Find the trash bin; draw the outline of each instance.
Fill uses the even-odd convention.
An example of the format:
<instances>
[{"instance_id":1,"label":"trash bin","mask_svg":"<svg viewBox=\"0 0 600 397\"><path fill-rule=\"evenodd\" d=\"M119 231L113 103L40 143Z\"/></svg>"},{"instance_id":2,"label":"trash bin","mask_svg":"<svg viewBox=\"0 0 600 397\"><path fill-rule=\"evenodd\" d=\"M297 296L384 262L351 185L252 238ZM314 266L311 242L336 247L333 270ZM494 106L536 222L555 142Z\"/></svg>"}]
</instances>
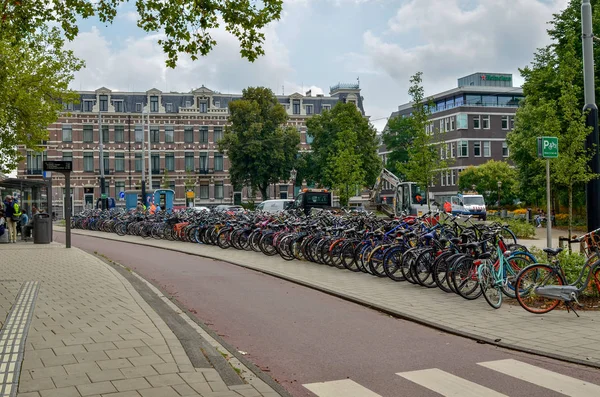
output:
<instances>
[{"instance_id":1,"label":"trash bin","mask_svg":"<svg viewBox=\"0 0 600 397\"><path fill-rule=\"evenodd\" d=\"M42 213L40 214L35 214L34 219L33 236L33 240L34 244L49 244L51 241L51 219L49 214Z\"/></svg>"}]
</instances>

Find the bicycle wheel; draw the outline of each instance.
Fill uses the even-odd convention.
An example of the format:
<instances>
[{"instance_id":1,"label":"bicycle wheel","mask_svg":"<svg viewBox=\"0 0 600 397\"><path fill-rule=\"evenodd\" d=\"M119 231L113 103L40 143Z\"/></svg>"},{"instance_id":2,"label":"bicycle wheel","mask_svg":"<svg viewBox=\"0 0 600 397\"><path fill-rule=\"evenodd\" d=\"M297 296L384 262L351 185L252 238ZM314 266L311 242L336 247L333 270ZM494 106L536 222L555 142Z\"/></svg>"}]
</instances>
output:
<instances>
[{"instance_id":1,"label":"bicycle wheel","mask_svg":"<svg viewBox=\"0 0 600 397\"><path fill-rule=\"evenodd\" d=\"M383 269L386 275L391 279L395 281L406 281L405 277L401 274L400 270L400 266L402 259L403 254L401 247L392 247L385 252L383 259Z\"/></svg>"},{"instance_id":2,"label":"bicycle wheel","mask_svg":"<svg viewBox=\"0 0 600 397\"><path fill-rule=\"evenodd\" d=\"M430 249L427 249L420 254L417 259L413 265L412 270L413 279L419 283L422 286L429 288L436 287L435 281L432 276L432 269L433 263L435 259L435 253L433 248Z\"/></svg>"},{"instance_id":3,"label":"bicycle wheel","mask_svg":"<svg viewBox=\"0 0 600 397\"><path fill-rule=\"evenodd\" d=\"M452 280L451 280L454 285L454 288L457 294L468 300L473 300L479 297L482 293L480 288L479 288L477 276L477 267L474 263L474 259L471 257L464 257L457 262L454 268Z\"/></svg>"},{"instance_id":4,"label":"bicycle wheel","mask_svg":"<svg viewBox=\"0 0 600 397\"><path fill-rule=\"evenodd\" d=\"M516 297L515 290L516 279L521 270L530 265L534 263L529 256L525 255L515 254L506 259L507 265L506 263L505 269L504 280L502 284L502 292L507 296L514 299Z\"/></svg>"},{"instance_id":5,"label":"bicycle wheel","mask_svg":"<svg viewBox=\"0 0 600 397\"><path fill-rule=\"evenodd\" d=\"M343 265L346 269L355 272L361 271L356 262L354 253L356 246L358 243L354 241L346 241L343 246L340 255Z\"/></svg>"},{"instance_id":6,"label":"bicycle wheel","mask_svg":"<svg viewBox=\"0 0 600 397\"><path fill-rule=\"evenodd\" d=\"M478 278L481 291L486 301L492 308L497 309L502 305L502 293L500 287L496 281L496 277L494 265L489 261L487 261L481 265L478 270Z\"/></svg>"},{"instance_id":7,"label":"bicycle wheel","mask_svg":"<svg viewBox=\"0 0 600 397\"><path fill-rule=\"evenodd\" d=\"M560 304L561 300L542 296L536 294L537 287L552 286L560 286L565 284L561 275L554 270L551 266L543 264L535 264L526 268L518 275L515 286L516 298L521 307L530 312L536 314L542 314L550 312Z\"/></svg>"}]
</instances>

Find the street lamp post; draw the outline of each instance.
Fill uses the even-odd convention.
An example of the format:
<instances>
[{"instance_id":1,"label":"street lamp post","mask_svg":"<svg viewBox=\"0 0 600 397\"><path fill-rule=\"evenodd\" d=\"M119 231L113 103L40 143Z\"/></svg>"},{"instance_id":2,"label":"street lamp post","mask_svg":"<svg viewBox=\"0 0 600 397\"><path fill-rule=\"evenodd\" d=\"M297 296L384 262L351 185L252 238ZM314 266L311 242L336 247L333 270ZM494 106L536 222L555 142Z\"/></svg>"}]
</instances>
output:
<instances>
[{"instance_id":1,"label":"street lamp post","mask_svg":"<svg viewBox=\"0 0 600 397\"><path fill-rule=\"evenodd\" d=\"M295 189L297 173L297 170L293 169L292 169L290 173L290 177L292 181L292 198L295 198Z\"/></svg>"},{"instance_id":2,"label":"street lamp post","mask_svg":"<svg viewBox=\"0 0 600 397\"><path fill-rule=\"evenodd\" d=\"M500 201L501 193L502 181L499 180L497 183L498 189L498 209L500 209Z\"/></svg>"}]
</instances>

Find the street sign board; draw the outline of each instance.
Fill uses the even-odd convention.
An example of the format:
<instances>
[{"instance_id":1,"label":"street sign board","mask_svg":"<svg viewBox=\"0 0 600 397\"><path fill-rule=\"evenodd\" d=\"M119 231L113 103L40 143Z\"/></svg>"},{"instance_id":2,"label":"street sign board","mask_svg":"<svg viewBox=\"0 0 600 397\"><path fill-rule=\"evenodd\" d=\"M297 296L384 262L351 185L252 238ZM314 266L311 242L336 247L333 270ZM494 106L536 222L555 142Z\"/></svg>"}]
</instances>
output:
<instances>
[{"instance_id":1,"label":"street sign board","mask_svg":"<svg viewBox=\"0 0 600 397\"><path fill-rule=\"evenodd\" d=\"M101 199L107 199L108 197L109 196L105 193L103 194L101 194Z\"/></svg>"},{"instance_id":2,"label":"street sign board","mask_svg":"<svg viewBox=\"0 0 600 397\"><path fill-rule=\"evenodd\" d=\"M558 158L558 137L538 137L537 139L538 157L547 159L552 158Z\"/></svg>"},{"instance_id":3,"label":"street sign board","mask_svg":"<svg viewBox=\"0 0 600 397\"><path fill-rule=\"evenodd\" d=\"M43 170L45 171L49 171L68 172L72 171L72 161L43 161Z\"/></svg>"},{"instance_id":4,"label":"street sign board","mask_svg":"<svg viewBox=\"0 0 600 397\"><path fill-rule=\"evenodd\" d=\"M121 200L125 199L125 193L126 192L122 191L120 192L119 193L119 197Z\"/></svg>"}]
</instances>

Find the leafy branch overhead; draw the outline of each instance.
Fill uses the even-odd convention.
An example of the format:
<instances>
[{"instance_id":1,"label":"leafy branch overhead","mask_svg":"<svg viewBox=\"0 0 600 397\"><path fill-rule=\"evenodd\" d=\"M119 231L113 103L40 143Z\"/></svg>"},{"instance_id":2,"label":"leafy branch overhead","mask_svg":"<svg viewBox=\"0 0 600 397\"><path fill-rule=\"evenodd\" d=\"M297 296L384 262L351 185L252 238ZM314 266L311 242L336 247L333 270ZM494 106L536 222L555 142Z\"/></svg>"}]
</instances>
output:
<instances>
[{"instance_id":1,"label":"leafy branch overhead","mask_svg":"<svg viewBox=\"0 0 600 397\"><path fill-rule=\"evenodd\" d=\"M263 44L265 36L262 30L269 23L280 18L283 0L170 0L137 0L135 3L139 17L137 25L146 32L157 33L162 36L158 41L167 57L167 67L175 68L180 53L185 53L195 60L200 56L208 54L217 43L211 35L211 31L222 26L239 40L241 57L253 61L264 54ZM28 1L4 0L1 8L0 35L4 36L8 30L18 40L34 33L39 28L49 23L57 23L68 40L74 39L79 33L79 20L97 16L101 22L108 24L113 22L122 4L129 3L129 0L62 0Z\"/></svg>"}]
</instances>

